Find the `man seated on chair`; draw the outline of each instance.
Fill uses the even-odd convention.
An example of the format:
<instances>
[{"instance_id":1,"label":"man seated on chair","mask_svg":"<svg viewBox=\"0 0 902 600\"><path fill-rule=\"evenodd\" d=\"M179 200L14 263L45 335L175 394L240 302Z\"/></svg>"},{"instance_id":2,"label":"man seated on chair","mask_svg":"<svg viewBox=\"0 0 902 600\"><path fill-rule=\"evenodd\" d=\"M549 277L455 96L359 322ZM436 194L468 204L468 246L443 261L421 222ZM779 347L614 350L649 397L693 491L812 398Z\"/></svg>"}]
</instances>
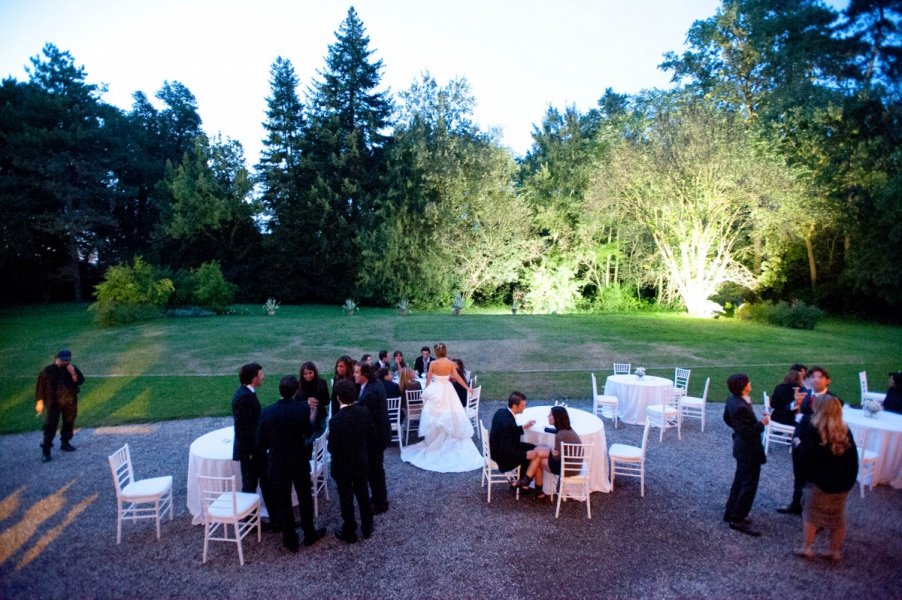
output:
<instances>
[{"instance_id":1,"label":"man seated on chair","mask_svg":"<svg viewBox=\"0 0 902 600\"><path fill-rule=\"evenodd\" d=\"M310 546L325 535L325 529L315 529L311 491L312 486L306 440L313 432L311 421L315 416L316 408L294 398L298 390L299 384L296 376L290 375L282 378L279 385L280 400L261 411L257 440L258 451L267 454L267 467L274 500L275 515L282 533L284 547L293 552L298 552L298 536L295 525L291 500L292 485L296 491L299 503L304 546Z\"/></svg>"},{"instance_id":2,"label":"man seated on chair","mask_svg":"<svg viewBox=\"0 0 902 600\"><path fill-rule=\"evenodd\" d=\"M386 367L380 367L376 373L376 378L381 381L383 387L387 398L400 398L402 395L399 384L394 382L390 369Z\"/></svg>"},{"instance_id":3,"label":"man seated on chair","mask_svg":"<svg viewBox=\"0 0 902 600\"><path fill-rule=\"evenodd\" d=\"M534 419L522 426L518 425L515 417L523 412L526 407L526 397L521 392L513 391L508 398L508 407L497 410L492 420L489 445L492 459L497 463L500 471L505 472L514 469L520 465L522 478L515 484L521 487L528 487L531 478L526 475L531 463L541 458L534 445L520 441L521 435L535 424ZM542 488L537 480L537 490Z\"/></svg>"},{"instance_id":4,"label":"man seated on chair","mask_svg":"<svg viewBox=\"0 0 902 600\"><path fill-rule=\"evenodd\" d=\"M336 394L340 403L340 410L330 419L328 449L332 457L331 474L336 483L343 522L341 529L335 532L336 537L347 543L357 542L357 523L355 519L354 500L356 496L361 522L361 532L364 538L369 538L373 530L373 513L368 488L368 447L374 435L374 428L372 419L367 408L355 402L357 394L355 386L349 381L338 381L336 385Z\"/></svg>"},{"instance_id":5,"label":"man seated on chair","mask_svg":"<svg viewBox=\"0 0 902 600\"><path fill-rule=\"evenodd\" d=\"M421 349L421 355L416 358L414 365L414 369L419 377L425 377L430 363L433 359L431 355L431 349L427 346L423 346Z\"/></svg>"}]
</instances>

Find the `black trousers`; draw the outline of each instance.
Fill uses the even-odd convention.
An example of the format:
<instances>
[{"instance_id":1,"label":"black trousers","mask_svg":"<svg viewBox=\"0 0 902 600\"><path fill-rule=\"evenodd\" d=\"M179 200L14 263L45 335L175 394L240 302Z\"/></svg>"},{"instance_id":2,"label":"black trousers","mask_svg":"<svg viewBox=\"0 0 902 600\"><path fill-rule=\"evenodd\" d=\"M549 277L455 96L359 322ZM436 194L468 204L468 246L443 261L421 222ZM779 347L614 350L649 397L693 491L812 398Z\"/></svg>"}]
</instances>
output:
<instances>
[{"instance_id":1,"label":"black trousers","mask_svg":"<svg viewBox=\"0 0 902 600\"><path fill-rule=\"evenodd\" d=\"M42 447L46 449L51 449L52 445L60 419L62 417L62 427L60 431L60 439L63 444L68 443L73 436L74 426L77 415L77 400L72 400L50 405L45 407L45 413L43 431L43 440Z\"/></svg>"},{"instance_id":2,"label":"black trousers","mask_svg":"<svg viewBox=\"0 0 902 600\"><path fill-rule=\"evenodd\" d=\"M801 467L797 452L793 450L792 455L793 474L794 476L793 494L791 502L791 506L801 508L802 497L804 485L804 479L801 473Z\"/></svg>"},{"instance_id":3,"label":"black trousers","mask_svg":"<svg viewBox=\"0 0 902 600\"><path fill-rule=\"evenodd\" d=\"M735 475L725 510L724 520L730 522L740 522L748 516L755 498L759 481L761 466L758 462L741 461L737 460Z\"/></svg>"},{"instance_id":4,"label":"black trousers","mask_svg":"<svg viewBox=\"0 0 902 600\"><path fill-rule=\"evenodd\" d=\"M297 536L291 499L292 487L296 492L299 503L302 530L306 533L311 533L315 529L311 488L311 479L309 470L299 469L293 472L273 475L270 484L272 488L272 504L267 503L271 522L276 524L282 531L283 541L297 541Z\"/></svg>"},{"instance_id":5,"label":"black trousers","mask_svg":"<svg viewBox=\"0 0 902 600\"><path fill-rule=\"evenodd\" d=\"M369 450L369 469L367 477L373 506L376 509L387 509L388 505L387 492L384 465L384 449L372 447Z\"/></svg>"},{"instance_id":6,"label":"black trousers","mask_svg":"<svg viewBox=\"0 0 902 600\"><path fill-rule=\"evenodd\" d=\"M243 457L239 459L242 481L241 491L244 493L256 493L259 485L262 494L263 500L268 512L271 523L278 523L278 506L273 494L272 486L266 474L266 456L261 454L255 454L253 458Z\"/></svg>"},{"instance_id":7,"label":"black trousers","mask_svg":"<svg viewBox=\"0 0 902 600\"><path fill-rule=\"evenodd\" d=\"M354 499L356 498L360 514L361 527L362 531L372 531L373 525L373 512L368 491L368 484L366 476L362 475L356 478L340 479L335 478L339 499L341 515L343 521L342 530L345 534L356 535L357 529L357 523L355 518Z\"/></svg>"}]
</instances>

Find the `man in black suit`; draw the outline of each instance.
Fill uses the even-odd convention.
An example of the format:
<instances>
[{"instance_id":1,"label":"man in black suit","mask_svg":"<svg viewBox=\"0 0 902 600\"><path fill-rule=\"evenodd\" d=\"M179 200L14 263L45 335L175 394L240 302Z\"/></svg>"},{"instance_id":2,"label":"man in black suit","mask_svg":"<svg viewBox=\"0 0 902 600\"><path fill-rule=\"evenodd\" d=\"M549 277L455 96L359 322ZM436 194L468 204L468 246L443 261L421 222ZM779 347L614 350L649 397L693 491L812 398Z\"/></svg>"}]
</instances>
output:
<instances>
[{"instance_id":1,"label":"man in black suit","mask_svg":"<svg viewBox=\"0 0 902 600\"><path fill-rule=\"evenodd\" d=\"M766 414L759 422L752 408L750 399L751 385L748 375L742 374L735 374L728 377L727 384L731 394L726 401L723 419L726 424L733 429L733 456L736 461L736 469L733 482L723 518L729 524L730 528L752 536L760 536L760 532L752 528L748 516L756 495L760 474L761 465L767 461L761 438L761 434L770 421Z\"/></svg>"},{"instance_id":2,"label":"man in black suit","mask_svg":"<svg viewBox=\"0 0 902 600\"><path fill-rule=\"evenodd\" d=\"M249 493L256 493L262 470L262 458L256 451L256 437L261 409L260 403L256 394L256 389L263 383L264 375L262 366L257 363L250 363L242 366L239 372L240 387L235 391L232 400L232 410L234 421L233 459L240 462L242 481L242 492Z\"/></svg>"},{"instance_id":3,"label":"man in black suit","mask_svg":"<svg viewBox=\"0 0 902 600\"><path fill-rule=\"evenodd\" d=\"M342 528L335 532L336 537L347 543L357 542L357 523L355 519L354 502L355 496L359 508L361 524L361 532L364 538L370 538L373 530L373 512L368 490L368 449L375 432L371 416L365 407L355 402L357 392L354 384L346 380L336 382L335 391L341 407L330 421L328 448L332 458L331 473L337 487L343 523Z\"/></svg>"},{"instance_id":4,"label":"man in black suit","mask_svg":"<svg viewBox=\"0 0 902 600\"><path fill-rule=\"evenodd\" d=\"M386 398L398 398L402 396L400 386L394 382L390 368L382 367L376 371L376 376L382 385L386 395Z\"/></svg>"},{"instance_id":5,"label":"man in black suit","mask_svg":"<svg viewBox=\"0 0 902 600\"><path fill-rule=\"evenodd\" d=\"M386 368L390 369L389 354L388 350L381 350L378 354L378 361L376 365L377 369Z\"/></svg>"},{"instance_id":6,"label":"man in black suit","mask_svg":"<svg viewBox=\"0 0 902 600\"><path fill-rule=\"evenodd\" d=\"M324 536L325 529L315 529L311 491L310 465L307 455L306 438L314 433L311 421L316 416L316 408L295 398L299 385L296 376L290 375L282 378L279 385L280 400L262 411L256 440L258 452L267 454L266 465L277 517L276 525L281 529L284 547L293 552L298 552L298 536L295 527L291 498L292 485L296 491L299 503L302 529L304 533L304 546L310 546Z\"/></svg>"},{"instance_id":7,"label":"man in black suit","mask_svg":"<svg viewBox=\"0 0 902 600\"><path fill-rule=\"evenodd\" d=\"M389 443L391 435L391 428L388 414L385 389L376 377L373 365L366 363L358 363L354 368L355 381L359 387L357 403L368 409L374 426L374 434L368 449L368 461L369 473L368 478L371 494L374 514L380 514L386 512L389 507L385 477L383 452Z\"/></svg>"},{"instance_id":8,"label":"man in black suit","mask_svg":"<svg viewBox=\"0 0 902 600\"><path fill-rule=\"evenodd\" d=\"M498 464L500 471L509 471L521 465L521 475L525 476L527 467L536 454L534 445L519 441L525 429L530 429L536 422L531 421L522 426L517 425L515 416L522 413L526 406L527 401L525 395L517 391L513 391L508 398L508 407L497 410L493 417L490 433L490 446L491 458Z\"/></svg>"},{"instance_id":9,"label":"man in black suit","mask_svg":"<svg viewBox=\"0 0 902 600\"><path fill-rule=\"evenodd\" d=\"M429 364L433 359L428 345L421 348L421 355L415 360L414 369L420 377L424 377L428 371Z\"/></svg>"}]
</instances>

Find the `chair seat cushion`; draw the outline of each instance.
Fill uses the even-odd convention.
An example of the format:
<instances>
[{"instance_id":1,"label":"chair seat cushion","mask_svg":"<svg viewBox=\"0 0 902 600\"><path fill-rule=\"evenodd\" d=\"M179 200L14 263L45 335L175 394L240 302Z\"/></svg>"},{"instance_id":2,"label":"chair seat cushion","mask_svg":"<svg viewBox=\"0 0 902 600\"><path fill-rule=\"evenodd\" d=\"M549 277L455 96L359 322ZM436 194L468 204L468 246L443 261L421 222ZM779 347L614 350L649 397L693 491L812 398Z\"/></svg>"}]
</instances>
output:
<instances>
[{"instance_id":1,"label":"chair seat cushion","mask_svg":"<svg viewBox=\"0 0 902 600\"><path fill-rule=\"evenodd\" d=\"M609 456L614 459L619 460L641 460L642 456L642 448L623 444L613 444L609 451Z\"/></svg>"},{"instance_id":2,"label":"chair seat cushion","mask_svg":"<svg viewBox=\"0 0 902 600\"><path fill-rule=\"evenodd\" d=\"M677 415L677 409L671 406L663 407L660 405L649 405L647 408L647 413L651 413L654 415L659 415L663 412L667 415Z\"/></svg>"},{"instance_id":3,"label":"chair seat cushion","mask_svg":"<svg viewBox=\"0 0 902 600\"><path fill-rule=\"evenodd\" d=\"M608 404L615 405L619 404L619 400L616 396L608 395L596 395L595 400L596 404Z\"/></svg>"},{"instance_id":4,"label":"chair seat cushion","mask_svg":"<svg viewBox=\"0 0 902 600\"><path fill-rule=\"evenodd\" d=\"M236 492L235 512L233 513L232 495L231 492L225 492L212 502L208 509L208 513L215 518L230 518L243 516L260 502L260 496L255 493Z\"/></svg>"},{"instance_id":5,"label":"chair seat cushion","mask_svg":"<svg viewBox=\"0 0 902 600\"><path fill-rule=\"evenodd\" d=\"M148 498L153 499L162 495L171 489L173 480L172 476L155 477L131 482L123 489L121 494L123 498L133 501L143 498Z\"/></svg>"}]
</instances>

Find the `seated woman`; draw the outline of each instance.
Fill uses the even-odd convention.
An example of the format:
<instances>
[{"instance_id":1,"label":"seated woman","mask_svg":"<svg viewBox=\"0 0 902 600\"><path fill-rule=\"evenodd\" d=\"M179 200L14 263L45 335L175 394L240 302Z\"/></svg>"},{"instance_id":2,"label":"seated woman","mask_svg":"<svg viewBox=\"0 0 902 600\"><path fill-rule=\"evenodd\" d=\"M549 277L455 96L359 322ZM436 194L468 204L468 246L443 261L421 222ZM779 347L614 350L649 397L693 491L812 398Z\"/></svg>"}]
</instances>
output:
<instances>
[{"instance_id":1,"label":"seated woman","mask_svg":"<svg viewBox=\"0 0 902 600\"><path fill-rule=\"evenodd\" d=\"M549 415L549 423L557 430L555 436L554 447L548 457L542 460L542 468L556 475L561 476L561 443L578 444L582 443L579 437L573 430L571 426L569 415L565 407L559 406L553 406ZM565 476L571 476L579 473L568 471Z\"/></svg>"},{"instance_id":2,"label":"seated woman","mask_svg":"<svg viewBox=\"0 0 902 600\"><path fill-rule=\"evenodd\" d=\"M902 372L891 372L889 375L889 387L887 391L886 396L883 402L883 408L888 411L902 414Z\"/></svg>"},{"instance_id":3,"label":"seated woman","mask_svg":"<svg viewBox=\"0 0 902 600\"><path fill-rule=\"evenodd\" d=\"M772 411L770 417L773 421L784 425L795 426L797 413L805 394L801 392L802 380L801 371L791 369L785 376L782 382L774 388L770 401Z\"/></svg>"},{"instance_id":4,"label":"seated woman","mask_svg":"<svg viewBox=\"0 0 902 600\"><path fill-rule=\"evenodd\" d=\"M407 390L422 390L422 387L420 383L417 379L416 374L414 370L405 366L400 369L399 382L399 386L401 390L402 397L401 420L403 422L407 413Z\"/></svg>"}]
</instances>

